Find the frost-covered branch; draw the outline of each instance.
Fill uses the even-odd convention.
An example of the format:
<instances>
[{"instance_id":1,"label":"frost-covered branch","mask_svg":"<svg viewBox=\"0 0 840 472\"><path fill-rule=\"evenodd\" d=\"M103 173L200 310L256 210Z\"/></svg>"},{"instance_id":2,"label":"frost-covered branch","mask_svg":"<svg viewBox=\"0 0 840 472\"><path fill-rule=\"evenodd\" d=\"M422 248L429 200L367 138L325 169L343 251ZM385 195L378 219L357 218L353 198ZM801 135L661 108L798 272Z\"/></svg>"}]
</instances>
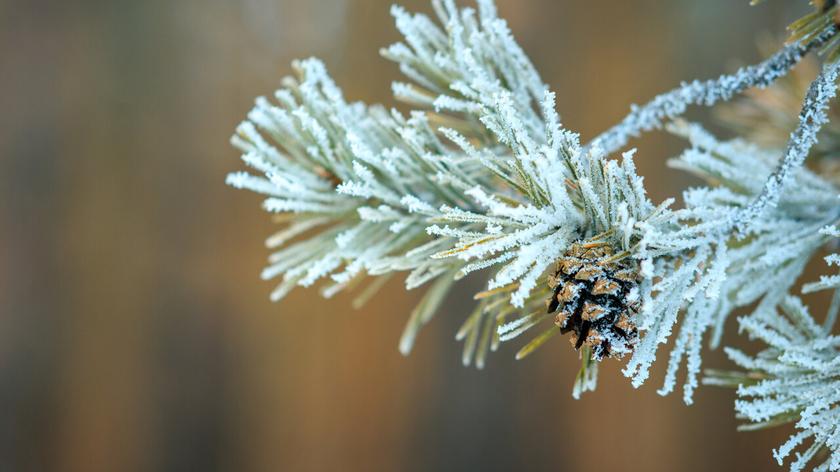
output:
<instances>
[{"instance_id":1,"label":"frost-covered branch","mask_svg":"<svg viewBox=\"0 0 840 472\"><path fill-rule=\"evenodd\" d=\"M362 274L380 275L394 271L411 271L406 282L410 289L450 270L447 262L428 258L446 244L445 239L432 241L425 232L429 212L441 204L470 205L463 200L463 190L482 180L475 173L475 164L465 161L445 148L422 114L414 114L408 118L381 108L347 103L318 60L306 60L296 64L301 80L287 79L284 87L275 94L276 104L261 97L232 140L243 152L243 161L262 175L237 172L228 177L228 184L267 195L264 206L267 211L284 215L285 228L267 240L269 247L277 249L263 273L263 279L282 277L282 281L271 297L278 300L296 285L308 286L327 276L334 282L323 289L326 297L356 282ZM442 182L436 174L446 172L447 180Z\"/></svg>"},{"instance_id":2,"label":"frost-covered branch","mask_svg":"<svg viewBox=\"0 0 840 472\"><path fill-rule=\"evenodd\" d=\"M837 318L840 311L840 274L821 276L819 281L807 283L802 288L802 292L806 294L824 290L834 290L834 295L829 309L823 324L823 327L826 334L831 333L836 323ZM821 229L820 234L825 237L830 238L840 238L840 230L834 223ZM825 262L830 266L840 266L840 254L835 252L824 257Z\"/></svg>"},{"instance_id":3,"label":"frost-covered branch","mask_svg":"<svg viewBox=\"0 0 840 472\"><path fill-rule=\"evenodd\" d=\"M753 315L741 319L742 328L771 347L755 357L729 350L731 357L761 381L741 388L738 412L756 423L796 419L801 431L776 453L780 460L808 436L815 442L793 465L804 464L825 447L833 453L823 468L840 469L837 402L839 343L830 333L840 310L840 275L825 276L803 290L832 289L835 296L822 327L813 322L798 299L786 298L813 254L838 232L840 172L819 172L803 165L826 118L826 106L836 91L838 63L828 63L806 94L797 126L784 149L764 149L743 140L720 141L699 126L673 120L691 105L714 105L752 87L766 87L787 73L810 51L840 44L829 14L835 3L810 20L803 37L763 62L713 80L689 82L633 111L619 124L583 146L577 133L563 127L551 92L488 0L477 0L477 8L458 8L453 0L431 0L438 20L397 7L391 9L404 40L382 51L408 79L393 85L394 96L416 109L405 114L379 106L348 102L317 59L296 62L297 78L285 80L272 99L260 98L232 140L251 172L234 172L227 183L265 195L264 206L284 227L267 241L273 250L262 278L281 279L271 298L280 299L294 287L322 284L325 297L372 279L358 297L367 300L392 274L406 274L406 288L429 287L412 312L398 347L408 354L420 329L433 317L458 279L478 272L488 287L474 296L477 305L455 336L464 342L463 363L483 366L488 353L526 333L537 332L515 354L521 359L563 333L583 356L573 395L595 388L599 360L628 356L623 372L637 387L646 381L663 345L673 341L660 394L673 392L684 365L683 398L689 404L698 384L703 343L719 346L726 320L737 310L755 306ZM687 148L669 165L699 176L706 184L685 190L680 208L672 198L655 205L634 165L634 150L615 155L634 136L664 126L687 141ZM840 263L835 253L825 259L831 266Z\"/></svg>"},{"instance_id":4,"label":"frost-covered branch","mask_svg":"<svg viewBox=\"0 0 840 472\"><path fill-rule=\"evenodd\" d=\"M424 14L412 14L397 6L391 9L404 40L381 51L384 57L399 64L400 71L412 82L394 82L393 89L395 97L413 105L450 113L444 125L458 124L460 120L466 120L459 131L478 135L470 137L489 138L487 131L504 134L493 113L488 113L488 109L496 108L496 101L506 99L508 118L517 120L521 132L537 139L545 131L540 107L548 88L526 55L514 39L505 21L499 18L493 0L477 0L478 9L468 8L459 9L453 0L431 0L441 26Z\"/></svg>"},{"instance_id":5,"label":"frost-covered branch","mask_svg":"<svg viewBox=\"0 0 840 472\"><path fill-rule=\"evenodd\" d=\"M667 341L675 328L679 328L661 393L670 393L675 386L677 371L685 360L688 369L684 395L686 402L690 402L700 369L700 354L703 337L711 330L710 345L719 345L725 320L736 309L758 301L772 307L793 283L812 254L826 239L819 235L819 228L837 219L836 191L832 185L806 169L798 169L792 174L798 191L784 194L779 206L758 225L753 227L749 237L740 241L720 233L721 224L743 210L760 192L779 159L779 153L765 150L741 141L720 142L697 125L678 123L671 127L672 132L687 138L692 146L671 162L671 166L690 172L708 181L713 186L690 189L684 193L685 208L652 219L638 250L639 257L653 258L655 264L651 272L660 278L643 304L640 327L647 332L624 371L638 387L646 380L659 346Z\"/></svg>"},{"instance_id":6,"label":"frost-covered branch","mask_svg":"<svg viewBox=\"0 0 840 472\"><path fill-rule=\"evenodd\" d=\"M837 77L840 70L840 64L836 63L826 64L824 69L809 87L800 113L798 126L791 134L782 158L774 171L767 179L761 192L752 203L738 214L733 222L741 234L745 233L748 228L767 208L775 206L781 197L785 185L791 173L802 166L812 147L816 142L818 133L823 125L828 121L827 112L829 101L835 96L837 89Z\"/></svg>"},{"instance_id":7,"label":"frost-covered branch","mask_svg":"<svg viewBox=\"0 0 840 472\"><path fill-rule=\"evenodd\" d=\"M723 75L716 79L686 83L671 91L658 96L645 105L633 107L630 113L618 124L596 137L589 146L598 147L608 154L619 150L626 145L631 138L636 137L647 131L661 128L667 122L682 115L690 105L711 106L719 102L731 100L735 95L753 87L767 87L779 78L785 75L809 52L822 46L835 34L836 29L832 27L809 42L805 43L796 42L786 46L769 58L758 64L739 69L736 73Z\"/></svg>"},{"instance_id":8,"label":"frost-covered branch","mask_svg":"<svg viewBox=\"0 0 840 472\"><path fill-rule=\"evenodd\" d=\"M735 349L726 349L728 357L747 372L711 371L703 383L714 385L737 387L739 399L735 405L737 416L750 422L741 429L752 430L793 422L798 430L772 454L780 465L793 454L790 471L799 472L811 465L814 471L834 471L840 469L840 338L827 335L823 328L813 320L806 307L797 297L787 297L780 305L780 310L760 309L755 314L740 320L741 328L753 338L765 343L768 347L754 356Z\"/></svg>"}]
</instances>

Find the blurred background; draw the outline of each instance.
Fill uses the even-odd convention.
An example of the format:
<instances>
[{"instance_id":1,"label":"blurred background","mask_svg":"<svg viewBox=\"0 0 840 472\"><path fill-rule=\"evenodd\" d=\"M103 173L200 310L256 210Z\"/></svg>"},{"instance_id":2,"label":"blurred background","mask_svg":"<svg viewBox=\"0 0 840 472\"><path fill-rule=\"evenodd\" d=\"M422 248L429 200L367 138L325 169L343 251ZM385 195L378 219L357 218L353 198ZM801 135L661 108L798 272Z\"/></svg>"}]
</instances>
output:
<instances>
[{"instance_id":1,"label":"blurred background","mask_svg":"<svg viewBox=\"0 0 840 472\"><path fill-rule=\"evenodd\" d=\"M604 362L598 391L575 402L569 394L579 361L566 342L553 343L522 362L511 359L518 346L504 346L483 371L463 368L454 333L469 308L468 290L457 295L420 336L411 357L400 356L396 342L418 293L406 293L397 280L361 312L350 310L347 297L324 302L313 291L299 290L279 305L268 302L271 285L258 278L268 253L262 242L273 230L258 196L224 186L224 175L242 167L227 140L256 97L274 90L294 57L320 56L350 99L390 103L389 84L399 73L378 55L379 48L399 39L387 10L392 0L0 0L0 471L237 471L622 470L633 471L778 470L769 452L789 435L789 429L737 434L732 391L701 387L692 406L683 405L680 393L660 398L661 369L644 388L633 390L615 362ZM755 40L763 34L782 34L784 26L808 8L806 2L777 1L751 8L746 0L600 0L498 0L499 10L556 94L564 123L588 139L621 118L631 103L640 103L686 79L711 77L760 59ZM676 194L693 180L664 168L663 161L678 151L680 142L660 134L638 141L637 159L655 201ZM705 366L729 366L717 351L706 355ZM412 10L431 11L425 0L402 0ZM733 318L727 341L738 344Z\"/></svg>"}]
</instances>

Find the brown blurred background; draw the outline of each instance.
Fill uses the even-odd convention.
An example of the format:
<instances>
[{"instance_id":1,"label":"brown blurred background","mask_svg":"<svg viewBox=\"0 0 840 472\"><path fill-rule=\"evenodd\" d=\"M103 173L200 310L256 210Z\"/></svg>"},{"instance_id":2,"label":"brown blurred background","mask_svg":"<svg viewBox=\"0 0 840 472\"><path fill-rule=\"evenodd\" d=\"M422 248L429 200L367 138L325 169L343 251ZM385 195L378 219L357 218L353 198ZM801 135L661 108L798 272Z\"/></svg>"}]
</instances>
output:
<instances>
[{"instance_id":1,"label":"brown blurred background","mask_svg":"<svg viewBox=\"0 0 840 472\"><path fill-rule=\"evenodd\" d=\"M242 167L227 140L257 95L272 92L294 57L322 57L349 98L390 103L389 83L398 73L377 51L398 38L388 13L389 0L0 0L0 471L251 471L608 470L637 471L778 470L769 453L789 431L736 433L731 391L701 387L691 408L677 395L658 397L662 369L645 387L634 391L615 363L604 363L598 391L574 402L569 394L578 361L565 342L556 342L521 363L511 359L516 346L506 346L483 371L463 368L453 334L470 304L462 291L421 335L412 357L401 358L395 346L417 293L406 294L398 281L363 311L348 310L347 299L325 301L302 289L279 305L267 301L271 285L257 278L267 254L261 242L273 230L257 196L225 187L224 174ZM692 77L709 77L759 59L755 41L758 34L778 32L808 6L803 2L778 1L750 8L747 0L601 0L498 0L499 9L556 94L565 124L588 138L618 120L629 107ZM678 141L657 134L640 142L638 161L656 200L675 194L691 180L664 169L663 161L678 150ZM727 366L720 352L705 356L705 365ZM429 11L426 0L403 0L409 9Z\"/></svg>"}]
</instances>

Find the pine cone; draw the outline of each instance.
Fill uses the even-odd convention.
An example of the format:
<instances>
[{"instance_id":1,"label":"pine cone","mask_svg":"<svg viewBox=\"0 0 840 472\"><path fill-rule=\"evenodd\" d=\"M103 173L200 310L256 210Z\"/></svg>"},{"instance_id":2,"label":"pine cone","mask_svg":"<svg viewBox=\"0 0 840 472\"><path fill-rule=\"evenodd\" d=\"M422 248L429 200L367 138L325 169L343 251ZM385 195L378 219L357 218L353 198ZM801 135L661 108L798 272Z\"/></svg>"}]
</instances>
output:
<instances>
[{"instance_id":1,"label":"pine cone","mask_svg":"<svg viewBox=\"0 0 840 472\"><path fill-rule=\"evenodd\" d=\"M617 261L610 261L613 251L609 245L582 244L578 243L572 245L565 255L558 261L555 274L549 277L549 286L554 294L548 302L548 313L558 312L554 323L561 328L561 333L574 332L576 336L570 339L576 350L585 345L590 346L593 359L600 360L605 357L619 357L631 351L638 340L638 331L634 320L639 307L638 290L639 274L634 261L628 258Z\"/></svg>"}]
</instances>

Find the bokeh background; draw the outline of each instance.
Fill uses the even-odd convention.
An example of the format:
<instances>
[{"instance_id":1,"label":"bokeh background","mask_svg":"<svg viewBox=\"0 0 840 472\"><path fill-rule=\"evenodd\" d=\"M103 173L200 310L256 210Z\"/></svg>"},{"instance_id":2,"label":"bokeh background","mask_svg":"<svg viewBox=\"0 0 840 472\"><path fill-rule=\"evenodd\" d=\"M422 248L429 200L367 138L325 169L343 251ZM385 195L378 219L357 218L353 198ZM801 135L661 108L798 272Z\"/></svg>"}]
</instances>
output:
<instances>
[{"instance_id":1,"label":"bokeh background","mask_svg":"<svg viewBox=\"0 0 840 472\"><path fill-rule=\"evenodd\" d=\"M294 58L315 55L324 59L349 98L390 104L389 82L398 76L396 68L378 57L378 49L398 39L388 12L389 0L0 0L0 471L255 471L606 470L639 471L778 470L769 453L790 431L736 433L731 391L702 387L693 406L684 406L679 393L663 399L656 394L661 374L637 391L620 375L618 362L604 363L598 391L575 402L569 394L578 361L565 342L554 343L522 362L511 359L516 346L506 346L482 372L462 367L453 334L468 309L468 291L459 292L420 337L411 357L400 356L396 343L417 293L405 293L398 280L362 311L349 310L347 297L324 302L312 291L299 290L279 305L267 301L271 286L257 277L268 253L261 243L273 230L257 196L225 187L224 175L242 167L227 140L257 95L272 92ZM751 8L746 0L600 0L498 0L499 9L556 94L565 124L589 138L621 118L629 107L692 77L710 77L759 59L756 37L776 34L808 7L805 2L777 1ZM665 135L639 140L638 162L655 200L676 194L692 180L663 167L680 143ZM425 0L402 0L412 10L430 11ZM710 353L705 365L727 366L721 353ZM732 320L728 341L738 343Z\"/></svg>"}]
</instances>

